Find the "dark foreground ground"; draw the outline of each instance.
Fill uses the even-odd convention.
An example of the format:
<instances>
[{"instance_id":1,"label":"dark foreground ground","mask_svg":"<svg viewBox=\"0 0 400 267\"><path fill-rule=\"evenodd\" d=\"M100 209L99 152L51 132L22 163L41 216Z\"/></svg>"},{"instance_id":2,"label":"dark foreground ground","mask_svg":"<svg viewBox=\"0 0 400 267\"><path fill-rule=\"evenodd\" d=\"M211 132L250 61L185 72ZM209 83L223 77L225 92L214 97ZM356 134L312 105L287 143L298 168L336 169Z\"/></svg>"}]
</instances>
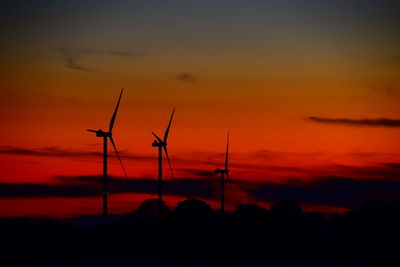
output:
<instances>
[{"instance_id":1,"label":"dark foreground ground","mask_svg":"<svg viewBox=\"0 0 400 267\"><path fill-rule=\"evenodd\" d=\"M290 200L281 200L269 210L262 209L255 205L240 205L236 212L221 215L212 209L204 202L196 200L189 200L179 203L178 207L161 218L155 216L155 200L147 200L136 212L117 218L111 218L108 224L99 223L100 218L93 217L81 218L67 222L33 219L4 219L0 221L1 258L0 266L238 266L400 266L400 201L383 202L379 201L370 202L359 208L341 215L337 214L327 216L320 213L303 214L296 201Z\"/></svg>"}]
</instances>

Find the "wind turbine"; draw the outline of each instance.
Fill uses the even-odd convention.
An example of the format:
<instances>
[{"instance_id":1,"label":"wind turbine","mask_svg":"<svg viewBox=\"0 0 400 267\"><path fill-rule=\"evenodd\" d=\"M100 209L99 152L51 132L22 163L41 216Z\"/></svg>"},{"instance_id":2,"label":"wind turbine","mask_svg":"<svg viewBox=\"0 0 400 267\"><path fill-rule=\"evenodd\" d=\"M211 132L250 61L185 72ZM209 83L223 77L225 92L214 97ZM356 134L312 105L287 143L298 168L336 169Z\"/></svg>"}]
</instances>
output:
<instances>
[{"instance_id":1,"label":"wind turbine","mask_svg":"<svg viewBox=\"0 0 400 267\"><path fill-rule=\"evenodd\" d=\"M106 217L108 213L108 186L107 165L107 138L108 138L113 146L124 173L127 178L127 174L124 167L118 152L114 141L112 135L112 131L115 121L119 106L123 91L123 89L122 89L114 112L110 121L109 129L107 133L101 130L95 130L87 129L87 131L91 132L96 133L96 136L99 137L103 138L103 215Z\"/></svg>"},{"instance_id":2,"label":"wind turbine","mask_svg":"<svg viewBox=\"0 0 400 267\"><path fill-rule=\"evenodd\" d=\"M226 153L225 158L225 162L224 169L217 168L214 173L221 174L220 183L220 205L221 213L224 214L225 210L225 175L227 180L230 184L228 165L228 160L229 140L229 133L228 131L227 140Z\"/></svg>"},{"instance_id":3,"label":"wind turbine","mask_svg":"<svg viewBox=\"0 0 400 267\"><path fill-rule=\"evenodd\" d=\"M158 147L158 197L160 208L159 212L161 216L162 200L162 151L164 150L169 166L171 173L172 178L173 174L171 165L167 149L167 140L170 128L174 114L175 110L175 107L174 107L169 123L164 135L164 138L162 139L159 137L153 132L152 133L156 139L152 142L152 147Z\"/></svg>"}]
</instances>

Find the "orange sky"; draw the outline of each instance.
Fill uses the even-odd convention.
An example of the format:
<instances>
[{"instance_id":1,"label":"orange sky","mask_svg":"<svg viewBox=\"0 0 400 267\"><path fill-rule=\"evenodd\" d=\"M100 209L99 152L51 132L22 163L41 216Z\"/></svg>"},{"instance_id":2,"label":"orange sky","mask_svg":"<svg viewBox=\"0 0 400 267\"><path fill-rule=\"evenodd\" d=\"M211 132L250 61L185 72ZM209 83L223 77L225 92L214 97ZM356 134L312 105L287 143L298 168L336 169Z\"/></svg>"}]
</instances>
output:
<instances>
[{"instance_id":1,"label":"orange sky","mask_svg":"<svg viewBox=\"0 0 400 267\"><path fill-rule=\"evenodd\" d=\"M225 5L206 2L200 4L190 1L184 4L173 1L170 6L161 3L151 6L118 1L112 8L99 4L89 13L85 13L90 6L86 1L79 7L72 3L57 3L65 13L55 16L56 4L44 3L39 6L6 4L10 15L3 17L4 23L11 22L13 13L22 15L17 22L5 30L0 69L0 124L2 135L0 159L0 183L56 183L55 176L99 175L101 171L101 156L79 155L85 152L101 152L101 140L84 129L106 129L121 88L125 89L114 130L114 137L131 178L156 178L156 150L151 147L153 131L162 134L174 105L176 109L168 147L178 179L192 176L186 170L211 170L222 165L227 130L231 132L231 173L233 179L264 182L283 183L295 179L311 181L324 176L337 176L358 179L394 179L371 174L371 169L385 169L386 164L400 163L399 127L354 126L314 122L307 117L358 119L400 118L400 93L398 20L395 15L398 5L368 3L360 6L360 2L351 0L349 6L338 0L335 12L330 5L285 5L278 1L267 4L251 1L243 6L237 0ZM16 212L8 205L14 200L2 198L0 215L43 214L40 204ZM97 213L99 203L90 198L78 213ZM115 159L111 158L110 174L121 177L122 173ZM122 197L116 197L120 206L115 212L124 212L133 208L125 203ZM64 205L65 213L52 210L52 214L76 214ZM13 205L18 209L25 200L19 198ZM258 201L247 195L243 193L244 201ZM18 149L30 150L30 153L14 153ZM49 151L54 154L42 155Z\"/></svg>"}]
</instances>

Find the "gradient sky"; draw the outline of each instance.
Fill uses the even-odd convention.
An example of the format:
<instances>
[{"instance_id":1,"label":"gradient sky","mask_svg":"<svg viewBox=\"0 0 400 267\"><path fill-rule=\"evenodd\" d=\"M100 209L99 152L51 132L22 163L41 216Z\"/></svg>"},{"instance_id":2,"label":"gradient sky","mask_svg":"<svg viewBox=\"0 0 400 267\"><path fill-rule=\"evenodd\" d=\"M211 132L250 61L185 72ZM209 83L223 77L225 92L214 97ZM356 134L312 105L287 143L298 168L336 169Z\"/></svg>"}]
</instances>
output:
<instances>
[{"instance_id":1,"label":"gradient sky","mask_svg":"<svg viewBox=\"0 0 400 267\"><path fill-rule=\"evenodd\" d=\"M353 199L399 196L400 153L400 50L400 3L396 1L261 0L145 1L69 1L53 0L37 1L2 1L1 15L0 70L0 121L2 137L0 144L0 216L69 216L101 213L100 195L84 190L95 187L100 193L101 155L101 140L86 132L85 128L106 129L121 88L125 89L114 131L114 136L123 157L130 179L122 180L122 171L114 157L110 158L110 173L118 181L111 197L111 213L129 212L146 198L153 197L157 189L151 180L156 178L156 150L151 147L152 130L162 134L174 105L176 112L170 135L169 150L178 181L172 181L165 170L170 185L168 201L170 205L185 197L199 197L214 204L218 197L215 188L213 169L222 165L227 130L231 131L231 173L237 197L241 202L255 202L268 206L270 202L282 197L298 197L308 209L341 210L361 204ZM338 196L333 188L348 189L348 196Z\"/></svg>"}]
</instances>

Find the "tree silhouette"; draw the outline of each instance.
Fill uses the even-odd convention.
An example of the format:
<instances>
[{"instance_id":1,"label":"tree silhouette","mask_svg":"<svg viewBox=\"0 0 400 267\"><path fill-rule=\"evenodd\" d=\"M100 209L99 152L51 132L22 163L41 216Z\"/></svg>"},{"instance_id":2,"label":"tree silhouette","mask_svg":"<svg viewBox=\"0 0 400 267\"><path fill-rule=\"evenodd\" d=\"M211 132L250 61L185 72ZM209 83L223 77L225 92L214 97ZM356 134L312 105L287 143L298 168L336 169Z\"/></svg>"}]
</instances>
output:
<instances>
[{"instance_id":1,"label":"tree silhouette","mask_svg":"<svg viewBox=\"0 0 400 267\"><path fill-rule=\"evenodd\" d=\"M144 201L143 201L139 207L138 208L138 209L133 212L133 215L147 217L155 217L159 215L159 210L160 204L159 206L160 200L158 199L148 199ZM162 201L161 209L162 213L162 215L167 215L169 211L168 207L164 201Z\"/></svg>"},{"instance_id":2,"label":"tree silhouette","mask_svg":"<svg viewBox=\"0 0 400 267\"><path fill-rule=\"evenodd\" d=\"M167 214L168 207L163 203L164 216L158 217L158 199L147 199L124 220L109 222L103 225L85 226L76 226L64 221L20 218L0 219L1 255L0 266L136 266L211 266L247 266L252 267L267 266L298 267L337 266L399 266L397 242L400 238L400 201L373 201L343 214L327 215L319 212L303 213L297 201L286 199L276 202L268 211L255 204L243 204L238 206L236 211L224 215L212 209L208 203L194 198L179 202L176 208Z\"/></svg>"},{"instance_id":3,"label":"tree silhouette","mask_svg":"<svg viewBox=\"0 0 400 267\"><path fill-rule=\"evenodd\" d=\"M177 203L177 207L175 208L171 214L172 216L187 217L206 217L211 216L214 212L210 205L204 201L196 199L186 199L188 200L181 201Z\"/></svg>"}]
</instances>

